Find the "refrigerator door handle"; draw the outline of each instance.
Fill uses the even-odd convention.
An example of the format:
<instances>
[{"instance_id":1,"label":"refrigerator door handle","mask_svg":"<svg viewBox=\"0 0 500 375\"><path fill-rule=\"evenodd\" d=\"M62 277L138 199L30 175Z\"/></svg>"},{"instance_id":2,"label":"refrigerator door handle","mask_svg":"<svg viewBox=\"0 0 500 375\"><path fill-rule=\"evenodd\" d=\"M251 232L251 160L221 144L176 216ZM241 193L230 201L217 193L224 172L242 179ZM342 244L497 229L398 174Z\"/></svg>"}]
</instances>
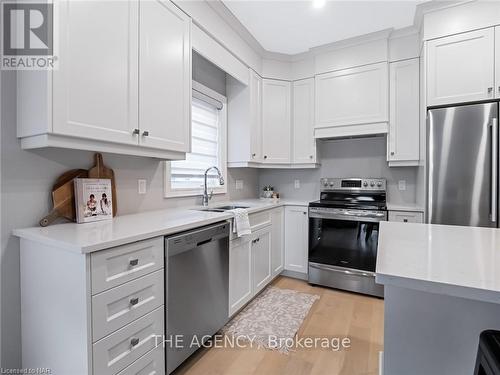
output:
<instances>
[{"instance_id":1,"label":"refrigerator door handle","mask_svg":"<svg viewBox=\"0 0 500 375\"><path fill-rule=\"evenodd\" d=\"M491 221L495 223L497 220L497 192L498 170L498 119L493 117L492 122L492 139L491 166L492 170L491 175Z\"/></svg>"}]
</instances>

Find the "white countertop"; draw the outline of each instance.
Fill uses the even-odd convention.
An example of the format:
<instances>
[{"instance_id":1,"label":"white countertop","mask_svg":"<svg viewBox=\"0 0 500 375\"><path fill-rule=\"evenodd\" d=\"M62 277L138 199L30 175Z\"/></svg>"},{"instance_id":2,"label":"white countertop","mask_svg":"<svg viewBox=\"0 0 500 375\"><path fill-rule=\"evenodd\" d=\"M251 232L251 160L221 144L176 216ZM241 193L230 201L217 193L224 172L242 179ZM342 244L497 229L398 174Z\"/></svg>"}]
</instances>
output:
<instances>
[{"instance_id":1,"label":"white countertop","mask_svg":"<svg viewBox=\"0 0 500 375\"><path fill-rule=\"evenodd\" d=\"M37 227L13 230L13 235L26 239L80 253L87 253L146 239L175 233L229 219L234 216L230 213L209 212L196 210L203 207L191 207L150 211L136 214L116 216L113 220L79 224L73 223L57 224L43 228ZM216 207L231 204L238 204L250 206L247 212L251 213L263 210L286 205L307 205L307 202L290 201L282 200L277 203L255 199L232 202L218 202L210 207Z\"/></svg>"},{"instance_id":2,"label":"white countertop","mask_svg":"<svg viewBox=\"0 0 500 375\"><path fill-rule=\"evenodd\" d=\"M500 303L500 229L391 222L380 222L380 229L376 270L376 279L378 283L395 286L489 302Z\"/></svg>"}]
</instances>

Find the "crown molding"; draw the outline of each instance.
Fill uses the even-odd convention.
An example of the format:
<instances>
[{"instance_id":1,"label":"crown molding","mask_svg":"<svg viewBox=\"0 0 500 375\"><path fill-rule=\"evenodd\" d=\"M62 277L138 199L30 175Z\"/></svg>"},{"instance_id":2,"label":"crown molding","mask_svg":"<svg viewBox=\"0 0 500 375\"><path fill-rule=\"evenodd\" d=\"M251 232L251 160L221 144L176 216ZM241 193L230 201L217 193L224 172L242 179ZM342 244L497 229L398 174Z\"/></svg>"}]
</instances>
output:
<instances>
[{"instance_id":1,"label":"crown molding","mask_svg":"<svg viewBox=\"0 0 500 375\"><path fill-rule=\"evenodd\" d=\"M221 0L204 0L232 29L256 52L262 56L266 54L267 52L254 36L250 32L226 6Z\"/></svg>"}]
</instances>

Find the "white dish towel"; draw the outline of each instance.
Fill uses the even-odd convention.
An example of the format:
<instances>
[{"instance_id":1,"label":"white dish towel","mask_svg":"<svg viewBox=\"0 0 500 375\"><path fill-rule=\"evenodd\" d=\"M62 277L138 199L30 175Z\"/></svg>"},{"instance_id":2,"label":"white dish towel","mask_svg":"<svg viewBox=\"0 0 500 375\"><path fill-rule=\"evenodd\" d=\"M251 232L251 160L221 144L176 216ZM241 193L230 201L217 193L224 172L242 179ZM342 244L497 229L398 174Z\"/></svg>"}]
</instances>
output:
<instances>
[{"instance_id":1,"label":"white dish towel","mask_svg":"<svg viewBox=\"0 0 500 375\"><path fill-rule=\"evenodd\" d=\"M242 237L243 235L247 235L251 234L251 230L249 220L247 209L238 208L228 211L234 214L233 233L236 233L238 237Z\"/></svg>"}]
</instances>

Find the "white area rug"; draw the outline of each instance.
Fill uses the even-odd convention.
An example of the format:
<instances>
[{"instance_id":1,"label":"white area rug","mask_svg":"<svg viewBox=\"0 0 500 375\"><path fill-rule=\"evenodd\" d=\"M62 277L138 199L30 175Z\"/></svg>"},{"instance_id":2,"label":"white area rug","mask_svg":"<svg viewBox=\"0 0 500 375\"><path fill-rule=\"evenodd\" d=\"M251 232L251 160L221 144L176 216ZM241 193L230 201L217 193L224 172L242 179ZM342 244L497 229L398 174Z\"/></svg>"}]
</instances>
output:
<instances>
[{"instance_id":1,"label":"white area rug","mask_svg":"<svg viewBox=\"0 0 500 375\"><path fill-rule=\"evenodd\" d=\"M293 345L295 336L313 304L320 297L316 295L273 287L268 287L253 301L224 327L222 331L225 335L245 339L253 345L260 346L287 353Z\"/></svg>"}]
</instances>

